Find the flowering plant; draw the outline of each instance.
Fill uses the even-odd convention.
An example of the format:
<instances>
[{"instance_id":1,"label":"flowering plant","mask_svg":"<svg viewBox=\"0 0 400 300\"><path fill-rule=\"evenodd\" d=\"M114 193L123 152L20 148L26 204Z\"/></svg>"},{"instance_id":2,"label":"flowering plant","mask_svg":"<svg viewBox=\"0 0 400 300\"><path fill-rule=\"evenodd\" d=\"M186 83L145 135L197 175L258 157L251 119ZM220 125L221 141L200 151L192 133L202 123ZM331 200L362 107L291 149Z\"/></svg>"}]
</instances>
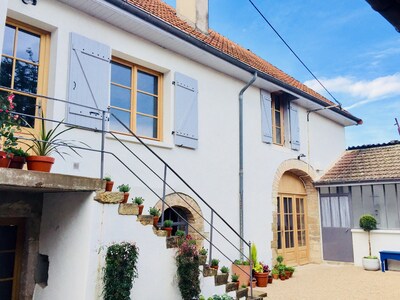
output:
<instances>
[{"instance_id":1,"label":"flowering plant","mask_svg":"<svg viewBox=\"0 0 400 300\"><path fill-rule=\"evenodd\" d=\"M0 144L0 150L3 150L9 153L8 149L16 146L18 138L14 135L16 130L19 130L20 126L20 120L19 116L14 113L14 111L16 104L13 102L15 95L10 93L8 96L0 95L0 139L1 137Z\"/></svg>"}]
</instances>

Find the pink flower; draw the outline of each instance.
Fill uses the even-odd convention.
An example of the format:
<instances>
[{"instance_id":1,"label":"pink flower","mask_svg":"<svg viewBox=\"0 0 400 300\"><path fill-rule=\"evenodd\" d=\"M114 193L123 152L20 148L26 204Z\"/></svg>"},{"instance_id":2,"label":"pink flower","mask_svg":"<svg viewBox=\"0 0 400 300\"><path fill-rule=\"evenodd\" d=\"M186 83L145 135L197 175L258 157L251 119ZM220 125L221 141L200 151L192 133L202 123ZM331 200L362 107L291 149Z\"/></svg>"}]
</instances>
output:
<instances>
[{"instance_id":1,"label":"pink flower","mask_svg":"<svg viewBox=\"0 0 400 300\"><path fill-rule=\"evenodd\" d=\"M14 94L10 94L7 98L10 103L12 102L15 96Z\"/></svg>"},{"instance_id":2,"label":"pink flower","mask_svg":"<svg viewBox=\"0 0 400 300\"><path fill-rule=\"evenodd\" d=\"M14 120L17 120L19 116L17 115L15 115L14 118Z\"/></svg>"},{"instance_id":3,"label":"pink flower","mask_svg":"<svg viewBox=\"0 0 400 300\"><path fill-rule=\"evenodd\" d=\"M0 112L3 112L3 109L0 109Z\"/></svg>"},{"instance_id":4,"label":"pink flower","mask_svg":"<svg viewBox=\"0 0 400 300\"><path fill-rule=\"evenodd\" d=\"M9 110L4 111L7 113L9 113Z\"/></svg>"}]
</instances>

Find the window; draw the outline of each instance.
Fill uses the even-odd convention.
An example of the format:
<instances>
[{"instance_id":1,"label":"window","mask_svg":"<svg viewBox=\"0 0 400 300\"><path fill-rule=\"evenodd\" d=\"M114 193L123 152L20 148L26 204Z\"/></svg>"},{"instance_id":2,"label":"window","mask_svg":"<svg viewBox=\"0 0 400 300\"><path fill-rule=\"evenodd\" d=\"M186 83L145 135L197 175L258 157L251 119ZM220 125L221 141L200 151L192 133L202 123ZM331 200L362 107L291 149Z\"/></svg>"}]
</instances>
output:
<instances>
[{"instance_id":1,"label":"window","mask_svg":"<svg viewBox=\"0 0 400 300\"><path fill-rule=\"evenodd\" d=\"M8 20L5 27L4 35L3 48L1 54L0 92L5 93L10 92L12 88L18 91L12 92L15 94L16 112L23 113L29 115L37 115L37 108L42 105L39 99L30 94L43 94L45 90L46 63L47 57L46 52L48 48L49 35L42 31L20 23L15 21ZM29 126L35 127L35 119L31 117L23 117Z\"/></svg>"},{"instance_id":2,"label":"window","mask_svg":"<svg viewBox=\"0 0 400 300\"><path fill-rule=\"evenodd\" d=\"M111 66L111 112L134 132L139 136L156 140L162 140L161 129L162 122L161 117L162 106L161 93L162 74L156 72L121 60L113 59ZM110 126L112 130L123 133L127 131L115 118L111 118Z\"/></svg>"},{"instance_id":3,"label":"window","mask_svg":"<svg viewBox=\"0 0 400 300\"><path fill-rule=\"evenodd\" d=\"M284 143L284 121L283 106L283 102L282 95L280 94L272 94L272 100L271 104L272 110L271 108L272 116L272 130L273 142L274 144L283 145Z\"/></svg>"},{"instance_id":4,"label":"window","mask_svg":"<svg viewBox=\"0 0 400 300\"><path fill-rule=\"evenodd\" d=\"M171 208L167 208L164 212L164 220L172 220L173 224L172 228L173 228L172 234L175 234L177 230L181 230L185 232L186 236L188 233L188 228L187 213L182 209L178 207L174 206L172 211L172 209ZM161 219L160 217L160 221L161 223Z\"/></svg>"}]
</instances>

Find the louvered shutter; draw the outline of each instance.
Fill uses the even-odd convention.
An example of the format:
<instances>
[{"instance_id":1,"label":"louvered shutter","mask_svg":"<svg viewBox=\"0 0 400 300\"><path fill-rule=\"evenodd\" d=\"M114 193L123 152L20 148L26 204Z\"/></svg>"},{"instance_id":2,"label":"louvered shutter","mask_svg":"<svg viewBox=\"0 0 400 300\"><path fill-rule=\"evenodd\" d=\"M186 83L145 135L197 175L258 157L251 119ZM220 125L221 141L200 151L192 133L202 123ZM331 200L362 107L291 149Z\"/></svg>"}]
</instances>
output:
<instances>
[{"instance_id":1,"label":"louvered shutter","mask_svg":"<svg viewBox=\"0 0 400 300\"><path fill-rule=\"evenodd\" d=\"M261 100L260 98L261 106L261 115L262 137L262 141L266 143L272 143L272 125L271 104L271 98L270 94L265 91L261 90Z\"/></svg>"},{"instance_id":2,"label":"louvered shutter","mask_svg":"<svg viewBox=\"0 0 400 300\"><path fill-rule=\"evenodd\" d=\"M290 138L291 144L291 148L294 150L300 150L300 132L299 125L298 110L296 106L294 104L290 103L290 130L291 140Z\"/></svg>"},{"instance_id":3,"label":"louvered shutter","mask_svg":"<svg viewBox=\"0 0 400 300\"><path fill-rule=\"evenodd\" d=\"M177 146L195 149L198 147L198 85L197 80L177 72L175 75L175 131L174 129L175 143Z\"/></svg>"},{"instance_id":4,"label":"louvered shutter","mask_svg":"<svg viewBox=\"0 0 400 300\"><path fill-rule=\"evenodd\" d=\"M102 116L102 112L95 109L107 110L109 105L110 93L110 73L111 67L110 63L111 55L111 47L71 32L70 61L68 96L69 102L81 104L92 108L87 108L74 105L68 105L68 122L77 125L87 127L94 129L101 129ZM108 129L108 121L105 128Z\"/></svg>"}]
</instances>

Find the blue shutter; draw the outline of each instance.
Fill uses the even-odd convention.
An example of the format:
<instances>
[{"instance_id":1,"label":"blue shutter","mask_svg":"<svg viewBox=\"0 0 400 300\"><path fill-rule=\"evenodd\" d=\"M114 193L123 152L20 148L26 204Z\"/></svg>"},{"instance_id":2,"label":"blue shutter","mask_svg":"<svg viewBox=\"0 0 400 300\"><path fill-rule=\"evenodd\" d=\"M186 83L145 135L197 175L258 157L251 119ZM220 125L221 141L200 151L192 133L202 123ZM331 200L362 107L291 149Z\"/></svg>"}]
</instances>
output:
<instances>
[{"instance_id":1,"label":"blue shutter","mask_svg":"<svg viewBox=\"0 0 400 300\"><path fill-rule=\"evenodd\" d=\"M98 42L79 35L75 33L71 33L70 60L68 95L69 102L81 104L92 108L86 108L74 105L68 105L68 122L77 125L87 127L94 129L101 129L102 112L95 109L108 110L110 95L111 50L109 46L102 44Z\"/></svg>"},{"instance_id":2,"label":"blue shutter","mask_svg":"<svg viewBox=\"0 0 400 300\"><path fill-rule=\"evenodd\" d=\"M197 80L177 72L175 74L175 131L174 129L175 143L177 146L195 149L198 147L198 85Z\"/></svg>"},{"instance_id":3,"label":"blue shutter","mask_svg":"<svg viewBox=\"0 0 400 300\"><path fill-rule=\"evenodd\" d=\"M263 90L261 90L261 100L260 98L261 106L261 115L262 137L262 141L266 143L272 143L272 125L271 104L271 97L269 93Z\"/></svg>"},{"instance_id":4,"label":"blue shutter","mask_svg":"<svg viewBox=\"0 0 400 300\"><path fill-rule=\"evenodd\" d=\"M290 103L290 134L291 140L290 138L291 144L291 148L296 151L300 150L300 134L299 123L298 112L297 108L294 104Z\"/></svg>"}]
</instances>

